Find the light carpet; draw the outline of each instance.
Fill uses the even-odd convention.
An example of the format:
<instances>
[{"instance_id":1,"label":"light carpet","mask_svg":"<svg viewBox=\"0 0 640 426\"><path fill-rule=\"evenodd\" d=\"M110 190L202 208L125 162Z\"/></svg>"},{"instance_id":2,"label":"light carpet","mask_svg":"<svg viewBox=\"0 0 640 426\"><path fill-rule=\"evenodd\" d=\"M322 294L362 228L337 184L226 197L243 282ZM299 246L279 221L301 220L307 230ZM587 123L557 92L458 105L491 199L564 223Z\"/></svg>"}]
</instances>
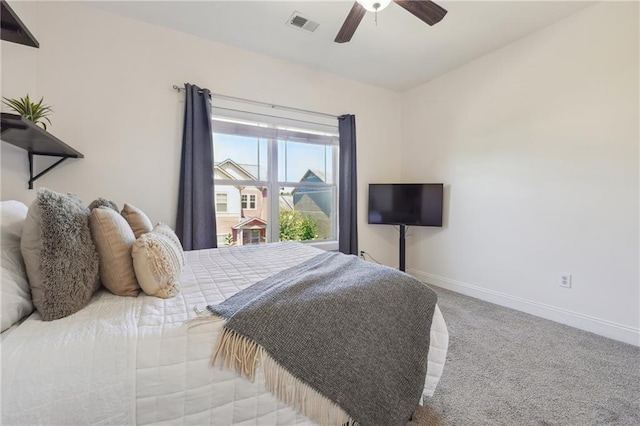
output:
<instances>
[{"instance_id":1,"label":"light carpet","mask_svg":"<svg viewBox=\"0 0 640 426\"><path fill-rule=\"evenodd\" d=\"M445 369L434 396L425 401L430 420L418 424L450 425L640 425L640 348L583 331L436 287L432 287L438 295L438 302L449 330L450 340Z\"/></svg>"}]
</instances>

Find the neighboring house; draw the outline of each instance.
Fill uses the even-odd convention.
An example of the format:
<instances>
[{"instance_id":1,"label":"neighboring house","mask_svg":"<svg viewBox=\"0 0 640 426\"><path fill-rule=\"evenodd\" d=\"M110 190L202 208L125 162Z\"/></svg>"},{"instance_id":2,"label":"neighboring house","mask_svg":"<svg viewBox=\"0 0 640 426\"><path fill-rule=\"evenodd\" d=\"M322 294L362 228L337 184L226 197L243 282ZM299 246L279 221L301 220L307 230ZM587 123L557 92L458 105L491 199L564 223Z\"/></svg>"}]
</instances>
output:
<instances>
[{"instance_id":1,"label":"neighboring house","mask_svg":"<svg viewBox=\"0 0 640 426\"><path fill-rule=\"evenodd\" d=\"M319 239L330 239L332 234L332 223L331 219L332 209L332 201L333 195L332 191L325 188L319 188L302 187L296 188L292 191L294 209L301 212L305 216L311 217L316 220L317 227L316 232ZM323 173L315 170L308 170L303 176L300 182L306 182L325 183L325 177Z\"/></svg>"},{"instance_id":2,"label":"neighboring house","mask_svg":"<svg viewBox=\"0 0 640 426\"><path fill-rule=\"evenodd\" d=\"M217 238L219 246L226 245L230 235L235 245L255 244L265 241L266 231L266 202L267 193L266 188L259 186L223 185L214 185L217 222ZM257 166L240 165L232 160L227 159L214 165L214 181L224 180L257 181L256 176L248 170L257 171ZM247 221L247 219L257 219L257 221Z\"/></svg>"},{"instance_id":3,"label":"neighboring house","mask_svg":"<svg viewBox=\"0 0 640 426\"><path fill-rule=\"evenodd\" d=\"M231 244L240 245L258 244L266 242L267 222L267 189L261 186L221 185L215 184L215 196L217 223L217 239L219 247ZM319 238L330 238L332 234L332 192L324 188L295 188L290 194L279 194L280 211L289 210L295 210L316 220L317 225L316 232ZM257 174L257 166L249 165L240 165L229 158L214 165L214 182L223 180L254 181L258 180L251 170ZM325 183L324 173L308 170L299 182L312 182Z\"/></svg>"},{"instance_id":4,"label":"neighboring house","mask_svg":"<svg viewBox=\"0 0 640 426\"><path fill-rule=\"evenodd\" d=\"M266 242L266 234L267 222L259 217L254 217L244 219L232 226L232 239L236 245L249 245L258 244Z\"/></svg>"}]
</instances>

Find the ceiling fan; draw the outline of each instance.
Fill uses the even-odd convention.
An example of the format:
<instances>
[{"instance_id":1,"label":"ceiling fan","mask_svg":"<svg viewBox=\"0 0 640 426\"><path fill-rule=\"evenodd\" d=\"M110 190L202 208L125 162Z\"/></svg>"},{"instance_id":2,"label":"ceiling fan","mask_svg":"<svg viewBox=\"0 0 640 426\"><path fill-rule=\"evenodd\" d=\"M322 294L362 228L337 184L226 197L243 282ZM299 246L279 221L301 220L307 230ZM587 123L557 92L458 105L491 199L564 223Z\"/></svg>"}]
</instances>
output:
<instances>
[{"instance_id":1,"label":"ceiling fan","mask_svg":"<svg viewBox=\"0 0 640 426\"><path fill-rule=\"evenodd\" d=\"M335 43L342 43L349 42L367 11L376 12L380 11L390 4L392 0L358 0L354 4L343 24L335 39ZM447 11L432 1L426 0L393 0L397 4L431 26L439 22L446 15Z\"/></svg>"}]
</instances>

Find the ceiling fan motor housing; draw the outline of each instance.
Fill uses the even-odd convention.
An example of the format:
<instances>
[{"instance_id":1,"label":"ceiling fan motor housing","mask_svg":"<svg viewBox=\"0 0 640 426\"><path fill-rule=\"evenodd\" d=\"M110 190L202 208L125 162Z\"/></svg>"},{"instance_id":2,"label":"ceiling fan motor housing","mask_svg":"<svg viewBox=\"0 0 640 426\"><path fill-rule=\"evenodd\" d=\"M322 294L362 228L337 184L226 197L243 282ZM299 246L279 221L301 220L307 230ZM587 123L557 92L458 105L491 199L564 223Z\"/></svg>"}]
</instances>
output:
<instances>
[{"instance_id":1,"label":"ceiling fan motor housing","mask_svg":"<svg viewBox=\"0 0 640 426\"><path fill-rule=\"evenodd\" d=\"M387 7L391 2L391 0L358 0L358 4L359 3L368 11L372 12L376 12L381 10Z\"/></svg>"},{"instance_id":2,"label":"ceiling fan motor housing","mask_svg":"<svg viewBox=\"0 0 640 426\"><path fill-rule=\"evenodd\" d=\"M367 11L373 12L377 12L383 9L390 4L392 0L360 0L356 0L338 33L334 41L337 43L345 43L350 41L357 28ZM406 10L424 22L431 26L441 21L447 13L447 11L432 1L428 0L393 0L398 5Z\"/></svg>"}]
</instances>

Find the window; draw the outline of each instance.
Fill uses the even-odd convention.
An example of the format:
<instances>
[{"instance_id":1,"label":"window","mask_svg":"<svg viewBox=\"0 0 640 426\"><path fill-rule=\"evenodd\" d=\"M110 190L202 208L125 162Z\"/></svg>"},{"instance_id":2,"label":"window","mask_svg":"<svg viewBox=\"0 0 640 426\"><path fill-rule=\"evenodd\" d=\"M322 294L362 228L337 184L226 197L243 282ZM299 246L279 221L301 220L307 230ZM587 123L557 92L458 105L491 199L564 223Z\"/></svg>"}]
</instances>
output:
<instances>
[{"instance_id":1,"label":"window","mask_svg":"<svg viewBox=\"0 0 640 426\"><path fill-rule=\"evenodd\" d=\"M228 198L228 194L226 193L216 193L216 211L222 213L226 213L228 208L228 204L227 202Z\"/></svg>"},{"instance_id":2,"label":"window","mask_svg":"<svg viewBox=\"0 0 640 426\"><path fill-rule=\"evenodd\" d=\"M245 209L255 210L256 208L256 194L252 194L248 195L244 194L241 196L241 200L242 208Z\"/></svg>"},{"instance_id":3,"label":"window","mask_svg":"<svg viewBox=\"0 0 640 426\"><path fill-rule=\"evenodd\" d=\"M233 235L226 240L228 244L241 245L294 240L298 241L333 242L337 241L337 194L338 148L337 119L330 124L321 124L277 118L269 115L268 123L261 114L247 114L241 118L224 116L224 110L217 114L214 107L213 129L214 133L214 180L216 190L223 190L229 193L229 210L217 210L217 227L219 235Z\"/></svg>"},{"instance_id":4,"label":"window","mask_svg":"<svg viewBox=\"0 0 640 426\"><path fill-rule=\"evenodd\" d=\"M249 240L249 244L259 244L261 241L261 234L260 230L253 230L253 229L249 231L250 233Z\"/></svg>"}]
</instances>

